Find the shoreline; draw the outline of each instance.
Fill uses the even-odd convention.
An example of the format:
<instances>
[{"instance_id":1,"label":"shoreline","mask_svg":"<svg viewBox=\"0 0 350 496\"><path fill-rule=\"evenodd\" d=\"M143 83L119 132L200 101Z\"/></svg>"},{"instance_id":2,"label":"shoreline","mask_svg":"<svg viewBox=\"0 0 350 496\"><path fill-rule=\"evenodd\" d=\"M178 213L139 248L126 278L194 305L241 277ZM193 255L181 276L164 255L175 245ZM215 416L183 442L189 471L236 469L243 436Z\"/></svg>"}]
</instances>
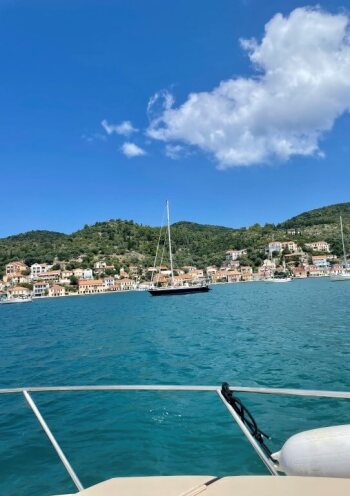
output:
<instances>
[{"instance_id":1,"label":"shoreline","mask_svg":"<svg viewBox=\"0 0 350 496\"><path fill-rule=\"evenodd\" d=\"M42 296L33 296L31 300L38 300L58 298L94 296L109 294L129 293L136 292L147 292L149 289L129 289L131 290L106 291L102 291L94 293L83 294L75 293L71 293L59 296L48 296L50 295ZM209 286L224 285L231 285L251 283L263 283L270 282L267 280L262 280L256 279L258 280L237 281L227 282L213 282L209 283ZM324 279L329 278L329 274L325 276L311 276L299 278L293 278L292 281L298 280L319 279Z\"/></svg>"}]
</instances>

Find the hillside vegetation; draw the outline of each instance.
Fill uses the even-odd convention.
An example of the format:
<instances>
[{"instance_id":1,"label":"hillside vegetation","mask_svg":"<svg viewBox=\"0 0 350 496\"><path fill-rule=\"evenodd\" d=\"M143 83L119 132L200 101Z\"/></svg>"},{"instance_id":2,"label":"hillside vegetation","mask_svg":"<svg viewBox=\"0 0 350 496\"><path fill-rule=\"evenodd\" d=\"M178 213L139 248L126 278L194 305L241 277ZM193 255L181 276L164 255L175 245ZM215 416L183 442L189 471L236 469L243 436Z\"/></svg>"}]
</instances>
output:
<instances>
[{"instance_id":1,"label":"hillside vegetation","mask_svg":"<svg viewBox=\"0 0 350 496\"><path fill-rule=\"evenodd\" d=\"M341 247L339 225L339 215L343 215L344 229L347 247L350 243L350 203L343 203L317 209L303 213L278 225L267 224L263 226L256 224L247 228L236 229L218 226L205 225L188 222L179 222L172 225L173 249L177 265L194 264L201 268L211 264L221 265L226 250L248 248L247 264L258 265L264 257L264 247L270 240L287 240L292 237L298 244L323 239L331 244L334 253L341 254ZM69 235L50 231L33 231L0 239L0 274L8 261L22 258L28 265L38 261L51 263L55 260L71 260L85 254L84 263L87 267L97 258L103 257L126 265L136 261L145 265L152 264L161 228L147 226L124 220L116 219L85 226L80 230ZM292 236L288 230L295 229L301 233Z\"/></svg>"}]
</instances>

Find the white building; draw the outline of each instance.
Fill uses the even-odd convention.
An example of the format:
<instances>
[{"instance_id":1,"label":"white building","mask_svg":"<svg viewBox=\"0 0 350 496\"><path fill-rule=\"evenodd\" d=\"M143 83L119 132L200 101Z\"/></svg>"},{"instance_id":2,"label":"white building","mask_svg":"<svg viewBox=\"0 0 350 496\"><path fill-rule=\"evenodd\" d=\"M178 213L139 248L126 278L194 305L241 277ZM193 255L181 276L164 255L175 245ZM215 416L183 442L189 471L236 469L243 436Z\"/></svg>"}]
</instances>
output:
<instances>
[{"instance_id":1,"label":"white building","mask_svg":"<svg viewBox=\"0 0 350 496\"><path fill-rule=\"evenodd\" d=\"M272 255L274 252L281 253L283 249L282 243L278 241L271 241L266 247L264 251L270 255Z\"/></svg>"},{"instance_id":2,"label":"white building","mask_svg":"<svg viewBox=\"0 0 350 496\"><path fill-rule=\"evenodd\" d=\"M324 241L315 241L317 242L307 243L306 242L305 247L314 250L312 251L317 251L321 252L330 253L330 244Z\"/></svg>"},{"instance_id":3,"label":"white building","mask_svg":"<svg viewBox=\"0 0 350 496\"><path fill-rule=\"evenodd\" d=\"M30 267L31 275L32 279L37 279L39 275L46 273L51 267L51 266L46 263L35 263Z\"/></svg>"},{"instance_id":4,"label":"white building","mask_svg":"<svg viewBox=\"0 0 350 496\"><path fill-rule=\"evenodd\" d=\"M43 281L44 282L37 282L33 284L33 296L35 297L39 297L46 296L48 293L49 289L49 285L48 283Z\"/></svg>"},{"instance_id":5,"label":"white building","mask_svg":"<svg viewBox=\"0 0 350 496\"><path fill-rule=\"evenodd\" d=\"M247 250L245 249L241 249L243 250L230 250L226 251L226 260L229 261L234 261L243 256L246 256L247 254Z\"/></svg>"}]
</instances>

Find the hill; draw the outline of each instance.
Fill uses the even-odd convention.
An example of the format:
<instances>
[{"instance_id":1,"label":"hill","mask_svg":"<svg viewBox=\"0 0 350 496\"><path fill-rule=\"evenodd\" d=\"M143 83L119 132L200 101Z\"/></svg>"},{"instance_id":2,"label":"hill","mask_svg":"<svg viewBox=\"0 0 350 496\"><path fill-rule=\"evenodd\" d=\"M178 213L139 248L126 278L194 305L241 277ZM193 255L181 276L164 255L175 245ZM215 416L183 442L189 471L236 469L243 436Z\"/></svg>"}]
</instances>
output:
<instances>
[{"instance_id":1,"label":"hill","mask_svg":"<svg viewBox=\"0 0 350 496\"><path fill-rule=\"evenodd\" d=\"M258 224L245 228L237 229L212 225L206 225L184 221L173 224L172 229L173 249L177 265L194 264L201 268L211 264L221 265L226 250L248 248L248 255L245 263L256 266L260 264L264 256L264 247L270 240L288 240L291 236L291 229L298 231L295 240L298 244L323 239L331 244L333 251L337 254L341 253L339 226L339 214L344 218L344 230L347 246L350 246L350 203L342 203L305 212L278 225L268 224L262 226ZM28 265L36 261L49 262L56 260L72 260L84 255L84 260L78 264L89 267L96 258L104 257L116 265L121 264L126 265L137 262L146 265L152 264L160 233L160 228L147 226L120 219L114 219L86 226L70 235L48 231L33 231L0 239L0 274L8 261L19 259L24 259ZM166 233L163 228L162 237Z\"/></svg>"},{"instance_id":2,"label":"hill","mask_svg":"<svg viewBox=\"0 0 350 496\"><path fill-rule=\"evenodd\" d=\"M282 228L291 228L318 225L335 224L339 224L339 220L340 214L343 218L343 222L349 224L350 222L350 202L346 203L341 203L316 209L305 212L294 217L278 225Z\"/></svg>"}]
</instances>

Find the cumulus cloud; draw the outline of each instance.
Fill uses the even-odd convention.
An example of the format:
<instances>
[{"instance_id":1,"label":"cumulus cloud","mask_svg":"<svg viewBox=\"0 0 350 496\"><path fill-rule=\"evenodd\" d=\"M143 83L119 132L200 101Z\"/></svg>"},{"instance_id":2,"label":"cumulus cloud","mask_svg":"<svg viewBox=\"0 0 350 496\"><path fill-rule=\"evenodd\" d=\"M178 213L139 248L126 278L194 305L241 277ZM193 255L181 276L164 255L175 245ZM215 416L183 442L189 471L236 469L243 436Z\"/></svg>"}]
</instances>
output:
<instances>
[{"instance_id":1,"label":"cumulus cloud","mask_svg":"<svg viewBox=\"0 0 350 496\"><path fill-rule=\"evenodd\" d=\"M175 141L189 144L213 155L221 168L236 166L247 166L279 160L286 160L293 155L310 156L321 156L320 141L325 132L330 131L336 119L350 109L350 49L349 18L345 13L333 15L318 8L298 8L285 17L278 13L266 24L264 36L260 42L254 39L241 40L241 46L247 53L257 74L250 78L239 77L220 82L212 91L190 94L185 102L177 108L173 108L174 98L160 93L150 101L149 108L163 98L163 111L151 120L147 133L150 137L169 143Z\"/></svg>"},{"instance_id":2,"label":"cumulus cloud","mask_svg":"<svg viewBox=\"0 0 350 496\"><path fill-rule=\"evenodd\" d=\"M146 151L134 143L130 142L126 142L122 145L121 149L122 153L128 157L129 158L146 155Z\"/></svg>"},{"instance_id":3,"label":"cumulus cloud","mask_svg":"<svg viewBox=\"0 0 350 496\"><path fill-rule=\"evenodd\" d=\"M110 124L106 121L108 120L104 120L100 123L108 135L110 135L114 133L119 135L128 136L138 131L138 129L134 128L131 122L129 121L123 121L122 123L118 124Z\"/></svg>"}]
</instances>

